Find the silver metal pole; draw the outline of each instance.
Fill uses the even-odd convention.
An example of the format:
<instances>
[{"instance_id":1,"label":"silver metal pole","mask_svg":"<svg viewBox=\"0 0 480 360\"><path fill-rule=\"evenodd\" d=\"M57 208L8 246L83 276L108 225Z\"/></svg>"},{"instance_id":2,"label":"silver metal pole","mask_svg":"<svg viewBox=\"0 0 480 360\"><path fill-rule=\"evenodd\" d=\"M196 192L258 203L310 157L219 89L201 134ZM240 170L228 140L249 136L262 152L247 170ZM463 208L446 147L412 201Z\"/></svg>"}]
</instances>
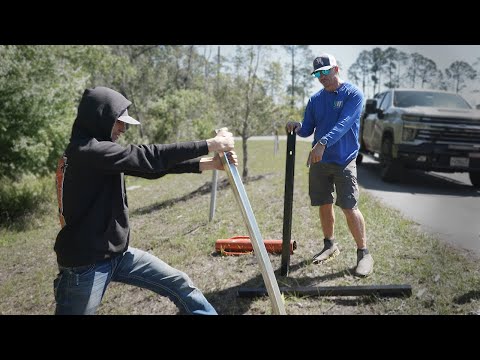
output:
<instances>
[{"instance_id":1,"label":"silver metal pole","mask_svg":"<svg viewBox=\"0 0 480 360\"><path fill-rule=\"evenodd\" d=\"M213 169L212 180L211 196L210 207L209 221L210 223L213 219L215 214L216 203L217 183L218 174L218 170L215 169L214 171Z\"/></svg>"},{"instance_id":2,"label":"silver metal pole","mask_svg":"<svg viewBox=\"0 0 480 360\"><path fill-rule=\"evenodd\" d=\"M286 315L284 304L280 292L268 255L263 239L261 235L255 218L242 181L237 169L235 165L230 164L226 155L224 152L219 152L220 157L237 201L240 206L241 211L249 232L254 251L258 261L268 294L272 303L273 313L277 315Z\"/></svg>"}]
</instances>

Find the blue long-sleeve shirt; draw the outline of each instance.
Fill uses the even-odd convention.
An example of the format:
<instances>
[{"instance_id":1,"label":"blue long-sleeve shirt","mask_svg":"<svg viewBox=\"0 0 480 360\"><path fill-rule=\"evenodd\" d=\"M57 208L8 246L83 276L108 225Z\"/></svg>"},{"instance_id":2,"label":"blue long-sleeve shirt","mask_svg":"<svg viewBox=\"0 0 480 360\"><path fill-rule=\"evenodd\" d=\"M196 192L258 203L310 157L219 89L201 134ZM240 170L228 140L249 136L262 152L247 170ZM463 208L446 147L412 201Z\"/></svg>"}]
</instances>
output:
<instances>
[{"instance_id":1,"label":"blue long-sleeve shirt","mask_svg":"<svg viewBox=\"0 0 480 360\"><path fill-rule=\"evenodd\" d=\"M364 96L361 90L351 83L344 82L336 91L332 92L322 89L312 96L307 103L301 128L296 135L303 137L309 137L314 131L314 137L313 146L323 137L327 139L327 145L321 162L345 165L358 156L359 144L359 133L360 119Z\"/></svg>"}]
</instances>

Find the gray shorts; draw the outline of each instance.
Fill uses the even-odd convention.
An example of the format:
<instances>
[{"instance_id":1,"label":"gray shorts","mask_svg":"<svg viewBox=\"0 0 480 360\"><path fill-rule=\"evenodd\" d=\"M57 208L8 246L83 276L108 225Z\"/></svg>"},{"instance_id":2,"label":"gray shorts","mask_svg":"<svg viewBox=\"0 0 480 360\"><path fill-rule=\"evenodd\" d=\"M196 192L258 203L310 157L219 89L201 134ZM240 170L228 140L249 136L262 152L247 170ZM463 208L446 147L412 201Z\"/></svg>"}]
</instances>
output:
<instances>
[{"instance_id":1,"label":"gray shorts","mask_svg":"<svg viewBox=\"0 0 480 360\"><path fill-rule=\"evenodd\" d=\"M359 190L357 180L357 172L356 161L355 159L345 166L334 164L319 162L310 165L309 178L309 193L312 206L319 206L333 203L335 190L337 195L335 204L343 209L358 209Z\"/></svg>"}]
</instances>

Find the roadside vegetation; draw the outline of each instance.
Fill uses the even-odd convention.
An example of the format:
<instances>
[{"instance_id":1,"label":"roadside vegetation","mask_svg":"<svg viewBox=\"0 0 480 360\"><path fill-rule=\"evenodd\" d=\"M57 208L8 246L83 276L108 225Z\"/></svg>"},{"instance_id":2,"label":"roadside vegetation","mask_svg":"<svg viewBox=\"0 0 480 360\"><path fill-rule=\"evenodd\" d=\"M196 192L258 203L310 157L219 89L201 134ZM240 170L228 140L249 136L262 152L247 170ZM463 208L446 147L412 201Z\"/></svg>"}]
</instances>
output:
<instances>
[{"instance_id":1,"label":"roadside vegetation","mask_svg":"<svg viewBox=\"0 0 480 360\"><path fill-rule=\"evenodd\" d=\"M462 315L478 313L480 309L480 263L465 252L455 249L420 231L416 224L403 218L397 211L384 206L365 191L361 191L360 206L365 218L370 249L375 259L375 273L364 279L353 276L356 256L354 243L341 212L337 209L337 237L342 254L328 265L312 265L309 259L323 246L317 208L309 206L306 159L309 147L307 142L297 141L292 229L292 240L297 241L297 248L290 259L289 277L280 276L281 255L269 255L279 286L334 286L410 284L413 290L412 296L401 298L382 298L373 296L325 297L285 296L286 312L291 315L355 314L370 315ZM150 251L171 265L186 272L212 303L221 315L271 315L271 303L268 296L253 298L239 298L236 291L245 287L265 287L255 255L221 256L215 252L215 240L249 234L225 173L219 172L216 213L213 222L209 221L211 171L200 174L168 175L158 180L127 178L132 231L131 245ZM52 195L43 202L44 211L27 217L21 225L0 227L0 314L52 314L54 310L53 283L57 271L53 245L59 226L56 207L54 177L46 185ZM280 141L279 152L274 157L272 141L249 141L250 156L248 180L243 182L263 239L282 239L286 141ZM126 314L177 314L177 309L170 301L148 291L113 282L108 290L98 313L115 315ZM235 145L240 156L243 148L239 140Z\"/></svg>"},{"instance_id":2,"label":"roadside vegetation","mask_svg":"<svg viewBox=\"0 0 480 360\"><path fill-rule=\"evenodd\" d=\"M125 140L134 143L168 143L209 137L213 128L226 126L247 145L249 137L282 132L284 123L290 119L301 120L306 103L316 83L310 75L314 54L308 45L237 45L233 54L220 53L220 46L208 45L0 45L0 160L0 226L16 225L29 213L38 212L48 196L48 190L43 186L44 178L53 173L70 137L71 127L76 115L76 107L85 89L97 86L107 86L122 92L132 103L128 112L142 124L126 134ZM367 97L389 88L406 87L452 90L456 92L466 91L469 83L477 78L477 69L480 63L469 64L458 60L441 70L433 60L418 53L406 53L392 46L383 50L379 47L361 51L352 65L345 69L340 58L341 77L359 86ZM242 150L240 173L244 179L249 178L249 149L246 145Z\"/></svg>"}]
</instances>

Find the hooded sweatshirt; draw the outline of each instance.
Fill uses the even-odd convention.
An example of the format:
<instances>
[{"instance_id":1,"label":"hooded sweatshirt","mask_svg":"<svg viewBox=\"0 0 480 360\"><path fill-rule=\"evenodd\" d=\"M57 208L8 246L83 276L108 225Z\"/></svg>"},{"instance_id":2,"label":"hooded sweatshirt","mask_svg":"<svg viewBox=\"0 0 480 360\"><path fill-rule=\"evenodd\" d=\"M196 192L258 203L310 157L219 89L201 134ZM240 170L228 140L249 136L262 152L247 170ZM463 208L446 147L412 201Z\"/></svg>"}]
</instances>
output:
<instances>
[{"instance_id":1,"label":"hooded sweatshirt","mask_svg":"<svg viewBox=\"0 0 480 360\"><path fill-rule=\"evenodd\" d=\"M130 145L124 146L112 142L111 131L117 119L131 104L122 94L105 87L95 87L84 91L72 129L71 138L57 169L57 191L62 229L58 233L54 247L59 266L72 267L88 265L123 253L129 245L130 235L127 195L125 187L124 174L151 179L159 178L169 173L200 173L198 157L209 153L206 140L170 144Z\"/></svg>"}]
</instances>

